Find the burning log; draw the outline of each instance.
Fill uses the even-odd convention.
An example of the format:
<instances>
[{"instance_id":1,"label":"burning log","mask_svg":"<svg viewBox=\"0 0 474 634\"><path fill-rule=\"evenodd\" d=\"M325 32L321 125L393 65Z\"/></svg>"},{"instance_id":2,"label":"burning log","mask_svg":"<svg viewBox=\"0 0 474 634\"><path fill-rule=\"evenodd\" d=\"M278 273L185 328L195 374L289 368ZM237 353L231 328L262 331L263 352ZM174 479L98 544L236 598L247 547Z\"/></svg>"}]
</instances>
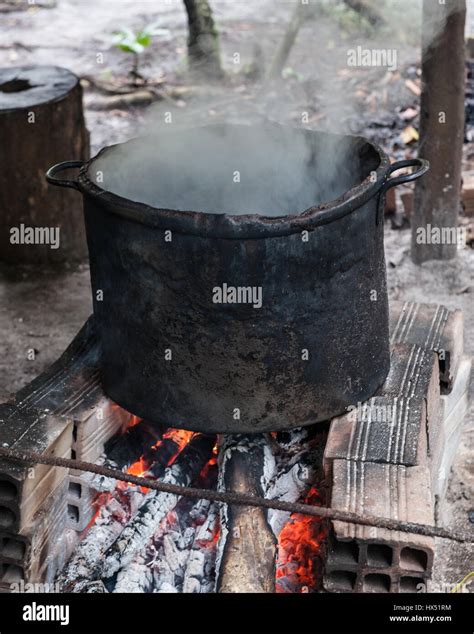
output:
<instances>
[{"instance_id":1,"label":"burning log","mask_svg":"<svg viewBox=\"0 0 474 634\"><path fill-rule=\"evenodd\" d=\"M114 497L109 496L105 504L100 508L99 515L95 523L89 530L87 534L77 547L73 556L61 573L58 579L62 592L85 592L90 581L97 580L98 576L96 572L107 548L111 546L117 538L129 516L125 506ZM142 493L134 491L134 496L138 493L144 497Z\"/></svg>"},{"instance_id":2,"label":"burning log","mask_svg":"<svg viewBox=\"0 0 474 634\"><path fill-rule=\"evenodd\" d=\"M221 529L217 556L216 591L223 593L252 592L257 593L269 593L275 591L275 574L276 540L267 520L267 513L263 508L225 505L221 509ZM219 453L219 490L243 492L255 495L265 495L270 481L275 472L275 460L266 435L261 434L256 436L238 435L225 438Z\"/></svg>"},{"instance_id":3,"label":"burning log","mask_svg":"<svg viewBox=\"0 0 474 634\"><path fill-rule=\"evenodd\" d=\"M296 593L314 591L321 579L322 574L321 565L322 560L320 551L326 537L325 526L319 518L309 517L269 509L269 522L278 540L278 555L276 565L276 593ZM322 460L327 437L327 430L316 431L305 428L277 434L277 440L284 451L278 454L278 471L269 488L267 496L271 498L291 502L296 502L305 499L308 503L317 504L322 500L321 495L314 485L323 479Z\"/></svg>"},{"instance_id":4,"label":"burning log","mask_svg":"<svg viewBox=\"0 0 474 634\"><path fill-rule=\"evenodd\" d=\"M207 503L207 507L208 511L203 523L196 530L194 540L185 570L184 579L182 589L182 593L209 593L214 591L215 582L213 576L215 562L216 538L219 528L219 512L217 504L202 500Z\"/></svg>"},{"instance_id":5,"label":"burning log","mask_svg":"<svg viewBox=\"0 0 474 634\"><path fill-rule=\"evenodd\" d=\"M135 487L131 487L102 476L96 476L91 484L95 489L102 492L105 497L99 497L98 503L102 502L94 523L76 550L73 557L63 571L58 580L66 592L88 592L87 588L90 580L96 580L100 578L101 562L105 552L118 538L125 524L130 518L135 516L145 497L145 492ZM155 461L152 467L154 475L158 477L164 473L167 464L180 450L179 433L174 430L170 430L165 433L162 441L158 441L154 446L153 454L149 453L149 459ZM114 455L121 462L121 452ZM131 455L129 452L126 462Z\"/></svg>"},{"instance_id":6,"label":"burning log","mask_svg":"<svg viewBox=\"0 0 474 634\"><path fill-rule=\"evenodd\" d=\"M268 485L267 498L294 502L298 501L305 492L307 492L316 479L316 472L315 465L320 463L315 458L307 429L297 429L279 435L277 439L279 445L285 451L279 456L277 454L277 472ZM278 537L283 527L290 519L290 513L269 509L268 514L268 521L274 534ZM320 451L322 457L322 447Z\"/></svg>"},{"instance_id":7,"label":"burning log","mask_svg":"<svg viewBox=\"0 0 474 634\"><path fill-rule=\"evenodd\" d=\"M122 434L113 437L105 446L105 450L108 460L116 464L118 468L123 468L132 464L142 456L146 459L150 460L155 459L154 452L154 448L157 442L161 439L161 435L155 426L151 425L145 421L142 421L137 424L130 427Z\"/></svg>"},{"instance_id":8,"label":"burning log","mask_svg":"<svg viewBox=\"0 0 474 634\"><path fill-rule=\"evenodd\" d=\"M114 593L126 592L141 593L153 590L158 593L162 585L167 587L165 591L169 592L172 587L177 593L179 583L175 575L183 565L177 560L187 559L192 541L194 530L190 511L192 506L192 500L182 498L174 510L169 513L159 526L154 536L154 541L148 546L144 552L137 553L130 563L119 571ZM181 521L183 517L187 526L181 527ZM173 555L177 552L178 556Z\"/></svg>"},{"instance_id":9,"label":"burning log","mask_svg":"<svg viewBox=\"0 0 474 634\"><path fill-rule=\"evenodd\" d=\"M116 541L106 550L104 565L103 576L108 579L131 562L137 552L141 552L153 536L158 526L168 513L175 508L180 498L177 494L165 493L159 493L153 490L146 494L144 502L136 516L130 520ZM184 486L188 486L196 479L210 457L215 440L212 436L196 435L182 451L172 465L166 469L163 479L164 482Z\"/></svg>"},{"instance_id":10,"label":"burning log","mask_svg":"<svg viewBox=\"0 0 474 634\"><path fill-rule=\"evenodd\" d=\"M132 562L118 573L117 582L114 592L145 592L152 587L155 593L181 592L189 560L195 549L206 548L206 565L193 569L196 574L196 581L208 591L214 590L213 576L215 557L215 543L213 537L217 530L217 514L215 505L207 500L199 500L195 502L185 497L180 499L174 510L169 513L159 526L155 533L153 543L148 548L145 556L138 554ZM215 489L216 484L215 459L211 458L200 474L198 486ZM206 534L200 530L207 522L211 505L215 509L213 514L215 530L212 531L210 544L205 541L201 544L197 542L196 535L199 530L202 539L208 538Z\"/></svg>"}]
</instances>

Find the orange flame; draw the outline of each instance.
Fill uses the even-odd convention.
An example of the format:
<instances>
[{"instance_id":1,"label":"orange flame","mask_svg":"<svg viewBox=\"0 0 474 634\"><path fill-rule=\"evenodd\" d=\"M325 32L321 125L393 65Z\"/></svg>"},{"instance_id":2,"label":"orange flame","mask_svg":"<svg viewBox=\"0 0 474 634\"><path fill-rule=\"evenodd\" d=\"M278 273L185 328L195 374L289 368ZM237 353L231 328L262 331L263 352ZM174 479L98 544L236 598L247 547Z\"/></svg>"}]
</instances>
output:
<instances>
[{"instance_id":1,"label":"orange flame","mask_svg":"<svg viewBox=\"0 0 474 634\"><path fill-rule=\"evenodd\" d=\"M327 527L322 519L310 516L294 513L285 525L279 535L279 547L278 551L276 592L281 593L289 592L290 587L297 592L305 593L316 588L318 584L322 567L322 555L321 550L327 536ZM323 501L319 491L313 486L305 498L305 503L317 506L321 506Z\"/></svg>"}]
</instances>

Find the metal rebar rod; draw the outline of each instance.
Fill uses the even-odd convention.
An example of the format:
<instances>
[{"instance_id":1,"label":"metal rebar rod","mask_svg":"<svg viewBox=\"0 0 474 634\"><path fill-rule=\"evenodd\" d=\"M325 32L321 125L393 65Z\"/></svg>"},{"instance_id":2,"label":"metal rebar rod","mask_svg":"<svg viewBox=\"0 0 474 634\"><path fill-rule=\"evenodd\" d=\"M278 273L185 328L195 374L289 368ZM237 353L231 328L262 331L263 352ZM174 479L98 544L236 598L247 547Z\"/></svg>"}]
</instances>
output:
<instances>
[{"instance_id":1,"label":"metal rebar rod","mask_svg":"<svg viewBox=\"0 0 474 634\"><path fill-rule=\"evenodd\" d=\"M19 451L3 446L0 449L0 458L6 459L26 464L40 464L79 470L104 476L162 492L166 492L185 497L206 499L227 504L262 507L272 509L350 523L375 527L433 537L437 537L463 543L473 543L474 536L463 532L417 523L400 521L376 516L366 515L362 516L356 513L326 507L312 506L301 503L292 503L229 491L222 492L206 489L176 485L124 473L118 470L79 460L45 456L39 453L26 451Z\"/></svg>"}]
</instances>

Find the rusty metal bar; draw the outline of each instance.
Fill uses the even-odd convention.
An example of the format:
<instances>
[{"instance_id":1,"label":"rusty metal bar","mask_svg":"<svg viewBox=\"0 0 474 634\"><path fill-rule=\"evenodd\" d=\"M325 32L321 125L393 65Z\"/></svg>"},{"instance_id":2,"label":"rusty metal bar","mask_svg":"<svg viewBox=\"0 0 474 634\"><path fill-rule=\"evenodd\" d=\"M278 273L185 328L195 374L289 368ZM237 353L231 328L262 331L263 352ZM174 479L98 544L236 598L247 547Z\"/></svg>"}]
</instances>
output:
<instances>
[{"instance_id":1,"label":"rusty metal bar","mask_svg":"<svg viewBox=\"0 0 474 634\"><path fill-rule=\"evenodd\" d=\"M29 465L40 464L79 470L100 475L154 490L197 499L206 499L227 504L268 508L283 511L350 523L375 527L433 537L437 537L463 543L474 543L473 536L463 532L410 522L401 522L390 519L367 515L363 516L353 513L325 507L316 507L300 503L293 503L269 499L261 497L233 492L222 492L205 489L175 485L124 473L118 470L78 460L55 457L48 457L35 452L21 452L2 446L0 450L0 458L14 461Z\"/></svg>"}]
</instances>

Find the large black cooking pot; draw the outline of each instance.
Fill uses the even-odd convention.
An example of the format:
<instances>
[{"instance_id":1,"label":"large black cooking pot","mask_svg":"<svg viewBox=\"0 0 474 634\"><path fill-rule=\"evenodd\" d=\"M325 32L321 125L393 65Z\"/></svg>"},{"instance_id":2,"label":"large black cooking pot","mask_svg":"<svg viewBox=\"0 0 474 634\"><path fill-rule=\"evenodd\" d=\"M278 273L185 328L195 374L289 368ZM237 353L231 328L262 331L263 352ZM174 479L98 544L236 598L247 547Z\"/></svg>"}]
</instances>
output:
<instances>
[{"instance_id":1,"label":"large black cooking pot","mask_svg":"<svg viewBox=\"0 0 474 634\"><path fill-rule=\"evenodd\" d=\"M132 413L171 426L206 432L237 433L287 429L325 420L370 397L384 381L389 368L388 311L384 259L382 218L385 193L391 186L419 178L429 167L421 158L392 164L383 151L360 137L342 137L270 124L260 127L225 124L177 131L106 148L86 164L70 161L52 167L46 176L51 184L76 188L83 193L96 324L103 346L103 386L110 397ZM81 166L77 181L55 179L58 171ZM411 166L419 170L390 180L391 172Z\"/></svg>"}]
</instances>

